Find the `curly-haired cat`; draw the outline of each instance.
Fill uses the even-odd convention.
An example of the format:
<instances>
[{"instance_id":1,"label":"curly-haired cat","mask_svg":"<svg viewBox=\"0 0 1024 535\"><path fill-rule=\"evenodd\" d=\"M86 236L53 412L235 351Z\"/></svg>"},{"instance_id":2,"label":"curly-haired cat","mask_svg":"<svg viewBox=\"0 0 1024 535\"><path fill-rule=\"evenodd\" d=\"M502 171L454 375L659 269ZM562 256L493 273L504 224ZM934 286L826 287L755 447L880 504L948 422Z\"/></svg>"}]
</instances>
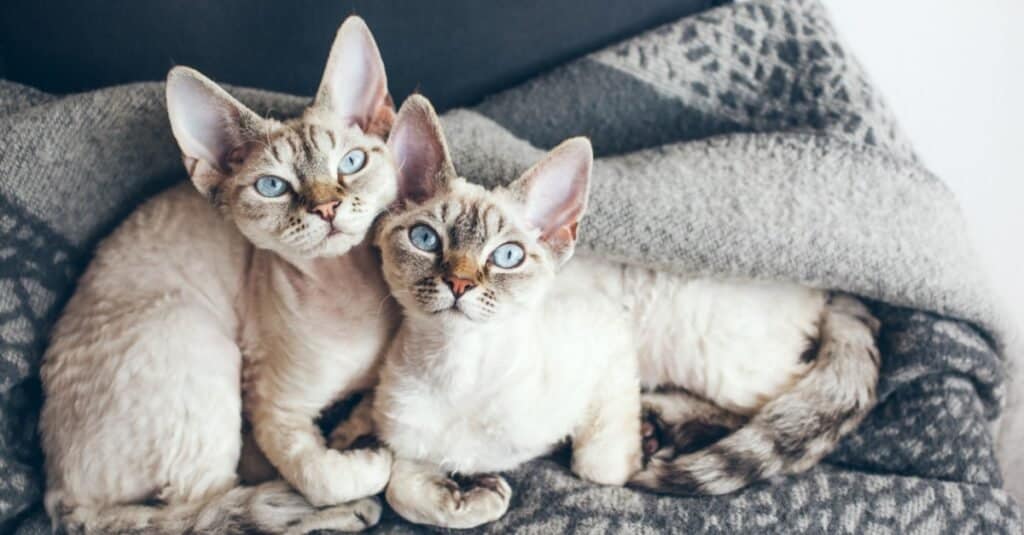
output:
<instances>
[{"instance_id":1,"label":"curly-haired cat","mask_svg":"<svg viewBox=\"0 0 1024 535\"><path fill-rule=\"evenodd\" d=\"M586 317L608 303L624 308L645 395L644 446L650 456L643 469L630 477L630 484L657 491L687 494L721 494L772 476L803 471L820 461L874 406L879 360L875 339L878 323L858 300L789 283L727 280L688 277L579 257L564 265L553 284L557 295L589 295L588 304L562 311L565 317ZM400 189L412 216L390 216L399 222L448 205L455 206L435 217L440 248L421 280L393 280L395 273L416 263L414 225L392 237L384 225L377 238L383 252L385 274L408 316L419 318L406 327L393 351L401 351L403 336L425 336L447 351L456 346L444 336L416 326L434 319L440 325L447 316L418 314L423 301L443 303L486 316L492 308L520 307L514 287L497 287L489 274L510 225L495 227L491 219L515 220L531 238L518 238L527 253L542 245L548 229L528 220L530 202L548 203L569 222L557 231L563 245L574 243L580 205L558 212L567 189L551 191L533 200L515 185L485 193L454 176L439 126L428 105L424 103L418 145L395 147L398 158L414 162L419 175L402 168ZM473 370L464 378L483 392L494 392L502 383L472 380L503 370L500 360L477 360L478 352L504 347L496 342L483 347L462 349L464 359L419 360L420 368L405 366L399 374L391 361L416 361L412 357L390 354L377 393L375 419L381 435L401 459L429 455L435 463L458 469L465 463L478 469L476 453L465 454L451 446L451 426L432 427L445 420L442 408L422 412L409 402L420 390L394 387L419 376L442 385L460 379L463 368ZM421 489L397 497L405 468L397 461L387 496L399 511L424 521L446 521L451 501L417 499L456 493L438 473L413 478L421 485L434 484L431 494ZM463 270L449 241L462 234L477 236L473 270ZM494 337L511 336L516 344L532 339L543 349L543 341L515 323L502 332L502 322L493 322ZM580 169L590 153L562 152L556 169L565 174ZM520 264L504 271L525 278L536 275L527 266L539 262L535 251ZM486 399L475 399L473 403L443 407L475 418ZM557 407L566 388L539 393L551 407ZM599 339L609 328L601 321L592 321L587 335ZM492 444L495 456L513 439L483 435L476 440L502 439ZM507 498L506 488L497 487L506 496L489 496L492 515ZM547 303L542 301L534 313L544 315ZM396 423L416 433L403 434ZM632 426L622 426L622 433L633 433ZM613 450L609 463L617 467ZM488 490L473 487L478 496ZM454 222L464 209L469 214Z\"/></svg>"},{"instance_id":2,"label":"curly-haired cat","mask_svg":"<svg viewBox=\"0 0 1024 535\"><path fill-rule=\"evenodd\" d=\"M507 189L490 191L457 177L451 165L432 108L426 99L413 95L401 107L392 136L396 161L401 162L399 199L407 209L388 213L375 231L385 277L405 316L384 363L374 405L379 435L397 456L386 495L390 505L408 521L464 529L501 517L512 492L498 473L547 453L567 437L573 442L572 470L586 480L621 486L640 466L640 400L633 345L623 309L608 300L594 300L590 292L563 291L555 276L573 253L576 226L585 209L591 164L590 143L581 137L563 143ZM449 473L469 477L463 491Z\"/></svg>"},{"instance_id":3,"label":"curly-haired cat","mask_svg":"<svg viewBox=\"0 0 1024 535\"><path fill-rule=\"evenodd\" d=\"M200 74L187 68L172 69L167 82L167 111L193 185L174 188L142 205L100 247L54 330L41 372L46 398L40 422L48 482L46 505L52 518L70 532L221 533L297 533L317 529L358 530L377 522L380 501L367 497L382 490L390 474L390 453L380 449L330 451L313 422L320 410L336 399L373 384L376 364L396 324L376 260L363 240L373 220L395 198L396 172L384 139L394 115L379 52L363 21L352 16L339 28L317 96L301 117L283 122L260 117ZM236 472L241 450L243 357L245 400L257 441L281 474L300 492L281 481L239 487Z\"/></svg>"}]
</instances>

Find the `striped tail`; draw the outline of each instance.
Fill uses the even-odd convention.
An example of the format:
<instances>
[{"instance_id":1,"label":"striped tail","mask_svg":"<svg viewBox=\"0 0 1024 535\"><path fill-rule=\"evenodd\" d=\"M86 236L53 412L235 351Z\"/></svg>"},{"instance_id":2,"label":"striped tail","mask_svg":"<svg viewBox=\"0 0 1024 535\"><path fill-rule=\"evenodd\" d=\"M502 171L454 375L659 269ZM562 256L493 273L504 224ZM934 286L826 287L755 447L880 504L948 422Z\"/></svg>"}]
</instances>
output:
<instances>
[{"instance_id":1,"label":"striped tail","mask_svg":"<svg viewBox=\"0 0 1024 535\"><path fill-rule=\"evenodd\" d=\"M156 506L140 505L123 505L94 509L81 506L58 512L60 523L68 534L145 535L215 534L220 535L269 534L302 534L320 530L361 531L375 525L379 520L381 509L379 499L372 497L336 506L321 508L314 507L286 483L279 480L254 486L239 486L206 501Z\"/></svg>"},{"instance_id":2,"label":"striped tail","mask_svg":"<svg viewBox=\"0 0 1024 535\"><path fill-rule=\"evenodd\" d=\"M763 479L806 471L832 451L842 437L854 430L875 405L880 359L876 341L880 324L862 302L850 296L835 294L823 313L816 364L792 389L768 403L743 426L706 448L677 456L671 447L660 451L630 481L629 485L657 492L684 495L714 495L730 493Z\"/></svg>"}]
</instances>

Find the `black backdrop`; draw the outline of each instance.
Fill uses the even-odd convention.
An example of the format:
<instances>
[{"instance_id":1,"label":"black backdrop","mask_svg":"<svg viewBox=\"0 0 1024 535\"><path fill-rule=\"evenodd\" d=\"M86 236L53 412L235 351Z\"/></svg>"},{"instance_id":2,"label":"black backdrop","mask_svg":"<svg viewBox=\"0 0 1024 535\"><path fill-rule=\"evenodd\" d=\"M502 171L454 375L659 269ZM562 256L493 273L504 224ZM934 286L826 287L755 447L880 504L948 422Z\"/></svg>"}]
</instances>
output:
<instances>
[{"instance_id":1,"label":"black backdrop","mask_svg":"<svg viewBox=\"0 0 1024 535\"><path fill-rule=\"evenodd\" d=\"M174 64L191 65L218 81L305 95L314 93L335 30L346 15L355 13L365 17L381 48L396 103L417 87L441 109L474 103L487 94L512 85L554 65L637 32L725 2L722 0L158 0L0 0L0 76L51 92L64 93L129 82L162 79Z\"/></svg>"}]
</instances>

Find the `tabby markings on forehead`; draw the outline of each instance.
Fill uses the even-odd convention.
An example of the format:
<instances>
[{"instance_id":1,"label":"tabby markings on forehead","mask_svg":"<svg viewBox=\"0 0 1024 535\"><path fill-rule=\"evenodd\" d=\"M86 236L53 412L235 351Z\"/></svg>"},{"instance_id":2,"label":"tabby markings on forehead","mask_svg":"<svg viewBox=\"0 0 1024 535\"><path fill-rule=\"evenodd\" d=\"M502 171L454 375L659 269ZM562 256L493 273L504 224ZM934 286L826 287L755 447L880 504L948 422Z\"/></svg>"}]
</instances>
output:
<instances>
[{"instance_id":1,"label":"tabby markings on forehead","mask_svg":"<svg viewBox=\"0 0 1024 535\"><path fill-rule=\"evenodd\" d=\"M292 136L293 136L294 132L289 129L281 136L287 143L291 150L291 157L294 158L298 155L299 149L298 145Z\"/></svg>"},{"instance_id":2,"label":"tabby markings on forehead","mask_svg":"<svg viewBox=\"0 0 1024 535\"><path fill-rule=\"evenodd\" d=\"M446 199L434 206L432 215L447 228L449 248L456 249L467 247L483 246L490 237L501 234L506 229L506 222L498 206L485 201L466 201L459 199Z\"/></svg>"},{"instance_id":3,"label":"tabby markings on forehead","mask_svg":"<svg viewBox=\"0 0 1024 535\"><path fill-rule=\"evenodd\" d=\"M485 230L479 224L479 214L475 205L470 205L468 208L451 218L449 226L449 236L452 249L457 249L464 246L475 246L482 245L485 238L484 234Z\"/></svg>"},{"instance_id":4,"label":"tabby markings on forehead","mask_svg":"<svg viewBox=\"0 0 1024 535\"><path fill-rule=\"evenodd\" d=\"M497 235L501 234L505 227L505 220L499 208L493 204L489 204L483 211L482 218L488 235Z\"/></svg>"},{"instance_id":5,"label":"tabby markings on forehead","mask_svg":"<svg viewBox=\"0 0 1024 535\"><path fill-rule=\"evenodd\" d=\"M450 204L457 201L446 201L439 204L437 209L435 212L435 216L443 223L447 223L448 219L448 215L450 208Z\"/></svg>"},{"instance_id":6,"label":"tabby markings on forehead","mask_svg":"<svg viewBox=\"0 0 1024 535\"><path fill-rule=\"evenodd\" d=\"M271 156L280 164L284 165L287 159L295 169L297 179L301 182L306 182L310 176L330 172L325 169L314 169L321 167L322 158L318 157L323 151L328 150L325 146L329 141L331 149L336 148L338 141L338 135L332 130L318 125L297 123L282 129L269 144Z\"/></svg>"},{"instance_id":7,"label":"tabby markings on forehead","mask_svg":"<svg viewBox=\"0 0 1024 535\"><path fill-rule=\"evenodd\" d=\"M297 134L304 151L305 159L308 162L313 154L319 151L318 146L312 136L312 125L306 125L306 129L301 129Z\"/></svg>"}]
</instances>

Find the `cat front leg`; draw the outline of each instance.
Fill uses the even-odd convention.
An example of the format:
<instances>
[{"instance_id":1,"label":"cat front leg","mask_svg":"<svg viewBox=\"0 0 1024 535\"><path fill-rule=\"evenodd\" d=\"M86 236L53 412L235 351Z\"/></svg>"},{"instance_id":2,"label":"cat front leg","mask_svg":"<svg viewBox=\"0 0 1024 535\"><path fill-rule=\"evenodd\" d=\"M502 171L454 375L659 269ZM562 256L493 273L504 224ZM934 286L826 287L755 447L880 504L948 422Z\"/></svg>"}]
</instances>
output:
<instances>
[{"instance_id":1,"label":"cat front leg","mask_svg":"<svg viewBox=\"0 0 1024 535\"><path fill-rule=\"evenodd\" d=\"M635 380L623 379L618 373L595 392L596 396L585 418L577 428L572 439L572 471L585 480L607 485L624 485L634 473L640 470L642 457L640 443L637 439L640 435L640 416L641 410L639 386Z\"/></svg>"},{"instance_id":2,"label":"cat front leg","mask_svg":"<svg viewBox=\"0 0 1024 535\"><path fill-rule=\"evenodd\" d=\"M386 501L398 514L407 520L415 523L455 529L468 529L499 519L507 512L511 496L511 489L505 479L498 475L488 474L462 478L461 483L443 473L440 468L432 464L404 459L396 459L386 493Z\"/></svg>"},{"instance_id":3,"label":"cat front leg","mask_svg":"<svg viewBox=\"0 0 1024 535\"><path fill-rule=\"evenodd\" d=\"M315 414L305 411L276 406L253 411L253 423L257 442L280 474L313 504L319 507L336 505L379 493L384 489L390 476L392 459L390 451L382 447L377 447L339 451L328 448L319 428L314 423Z\"/></svg>"}]
</instances>

